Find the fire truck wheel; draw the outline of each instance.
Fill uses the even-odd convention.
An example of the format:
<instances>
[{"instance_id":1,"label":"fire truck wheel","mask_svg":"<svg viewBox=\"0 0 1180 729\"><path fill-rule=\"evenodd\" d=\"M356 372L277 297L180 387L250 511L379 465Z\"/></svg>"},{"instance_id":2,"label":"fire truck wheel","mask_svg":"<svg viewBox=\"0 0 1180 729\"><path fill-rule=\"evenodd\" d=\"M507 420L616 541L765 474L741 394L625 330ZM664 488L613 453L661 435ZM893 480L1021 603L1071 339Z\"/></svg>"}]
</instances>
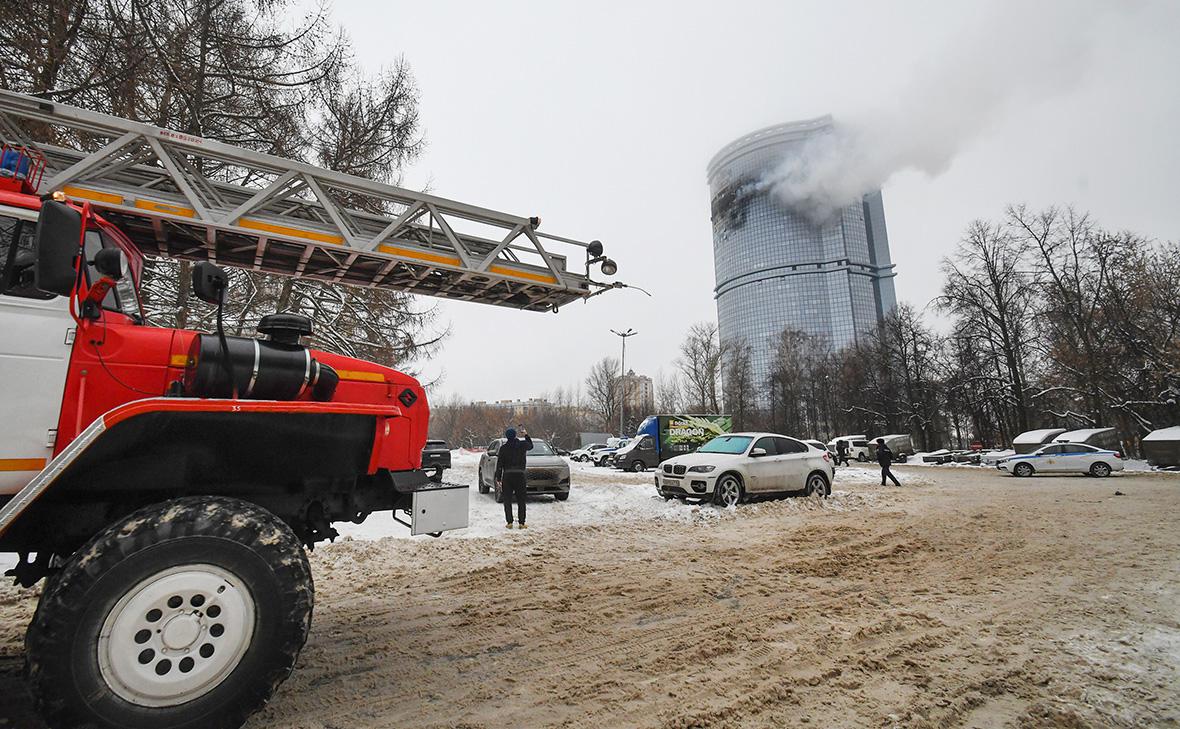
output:
<instances>
[{"instance_id":1,"label":"fire truck wheel","mask_svg":"<svg viewBox=\"0 0 1180 729\"><path fill-rule=\"evenodd\" d=\"M27 672L38 708L50 727L86 726L101 729L236 729L267 701L292 670L310 627L314 591L309 566L298 538L282 520L256 505L229 498L187 497L146 507L111 525L75 553L45 589L26 637Z\"/></svg>"}]
</instances>

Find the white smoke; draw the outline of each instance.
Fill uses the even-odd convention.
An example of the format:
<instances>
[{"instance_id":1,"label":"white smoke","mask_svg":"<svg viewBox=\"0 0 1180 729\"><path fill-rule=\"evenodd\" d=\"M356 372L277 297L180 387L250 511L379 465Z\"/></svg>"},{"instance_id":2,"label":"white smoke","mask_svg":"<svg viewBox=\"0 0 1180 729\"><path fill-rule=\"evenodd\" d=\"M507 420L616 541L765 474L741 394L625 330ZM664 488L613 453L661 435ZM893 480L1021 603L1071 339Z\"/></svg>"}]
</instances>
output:
<instances>
[{"instance_id":1,"label":"white smoke","mask_svg":"<svg viewBox=\"0 0 1180 729\"><path fill-rule=\"evenodd\" d=\"M1096 28L1104 12L1094 2L1026 2L995 3L987 18L944 47L938 55L926 59L889 105L837 120L829 132L809 138L797 153L761 179L756 186L819 225L829 221L839 210L884 185L895 173L914 169L933 177L945 172L960 151L1002 119L1040 101L1075 89L1090 65Z\"/></svg>"}]
</instances>

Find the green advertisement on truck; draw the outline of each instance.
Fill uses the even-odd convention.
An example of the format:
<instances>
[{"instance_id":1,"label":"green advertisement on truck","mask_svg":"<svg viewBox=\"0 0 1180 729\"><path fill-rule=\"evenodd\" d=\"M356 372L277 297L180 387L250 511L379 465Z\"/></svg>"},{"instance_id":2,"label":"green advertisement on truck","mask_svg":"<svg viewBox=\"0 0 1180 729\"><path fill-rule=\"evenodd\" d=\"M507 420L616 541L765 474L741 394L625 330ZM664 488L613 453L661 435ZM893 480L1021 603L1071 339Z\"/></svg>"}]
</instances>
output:
<instances>
[{"instance_id":1,"label":"green advertisement on truck","mask_svg":"<svg viewBox=\"0 0 1180 729\"><path fill-rule=\"evenodd\" d=\"M627 446L614 454L612 465L630 471L641 471L655 467L668 458L693 452L716 436L732 432L732 417L727 415L666 414L650 416L643 420L637 429L635 437Z\"/></svg>"}]
</instances>

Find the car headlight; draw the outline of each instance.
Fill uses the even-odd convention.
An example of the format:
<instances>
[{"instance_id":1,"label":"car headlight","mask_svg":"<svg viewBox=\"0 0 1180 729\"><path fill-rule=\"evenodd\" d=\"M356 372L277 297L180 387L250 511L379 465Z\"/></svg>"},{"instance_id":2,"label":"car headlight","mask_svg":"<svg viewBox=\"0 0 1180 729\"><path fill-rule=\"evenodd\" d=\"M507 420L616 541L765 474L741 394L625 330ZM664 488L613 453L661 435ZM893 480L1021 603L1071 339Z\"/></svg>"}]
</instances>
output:
<instances>
[{"instance_id":1,"label":"car headlight","mask_svg":"<svg viewBox=\"0 0 1180 729\"><path fill-rule=\"evenodd\" d=\"M700 465L696 466L693 466L688 469L689 472L702 473L707 473L711 472L715 470L715 466L711 465Z\"/></svg>"}]
</instances>

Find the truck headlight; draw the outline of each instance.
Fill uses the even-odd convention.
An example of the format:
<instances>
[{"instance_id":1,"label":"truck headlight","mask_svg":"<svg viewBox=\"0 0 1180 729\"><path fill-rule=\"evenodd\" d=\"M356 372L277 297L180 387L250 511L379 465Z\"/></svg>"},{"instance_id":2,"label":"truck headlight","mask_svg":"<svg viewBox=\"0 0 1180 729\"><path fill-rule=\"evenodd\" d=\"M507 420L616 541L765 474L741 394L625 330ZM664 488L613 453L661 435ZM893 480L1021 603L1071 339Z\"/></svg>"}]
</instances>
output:
<instances>
[{"instance_id":1,"label":"truck headlight","mask_svg":"<svg viewBox=\"0 0 1180 729\"><path fill-rule=\"evenodd\" d=\"M696 466L693 466L688 469L689 472L700 473L707 473L711 472L715 470L715 466L711 465L700 465Z\"/></svg>"}]
</instances>

